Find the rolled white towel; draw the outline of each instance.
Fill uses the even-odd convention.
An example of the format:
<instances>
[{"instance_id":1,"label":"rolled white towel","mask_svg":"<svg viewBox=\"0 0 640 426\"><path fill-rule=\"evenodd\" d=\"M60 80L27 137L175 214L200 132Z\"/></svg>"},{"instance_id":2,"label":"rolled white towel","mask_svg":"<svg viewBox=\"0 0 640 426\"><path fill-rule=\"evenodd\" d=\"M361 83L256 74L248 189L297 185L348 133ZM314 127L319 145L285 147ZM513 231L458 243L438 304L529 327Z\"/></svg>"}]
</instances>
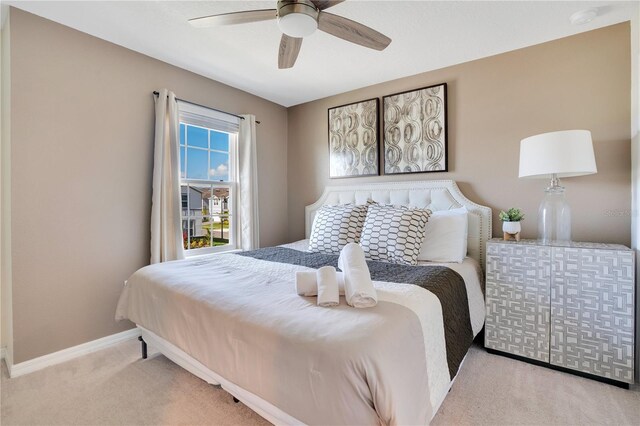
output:
<instances>
[{"instance_id":1,"label":"rolled white towel","mask_svg":"<svg viewBox=\"0 0 640 426\"><path fill-rule=\"evenodd\" d=\"M318 288L317 283L316 271L297 271L296 274L296 282L295 282L297 294L301 296L316 296Z\"/></svg>"},{"instance_id":2,"label":"rolled white towel","mask_svg":"<svg viewBox=\"0 0 640 426\"><path fill-rule=\"evenodd\" d=\"M336 269L332 266L325 266L317 269L317 282L318 292L317 303L319 306L328 307L337 306L339 303L339 289L336 274Z\"/></svg>"},{"instance_id":3,"label":"rolled white towel","mask_svg":"<svg viewBox=\"0 0 640 426\"><path fill-rule=\"evenodd\" d=\"M377 294L372 282L369 270L366 261L364 252L358 244L354 243L348 243L342 250L338 262L338 266L344 272L345 286L345 296L347 303L351 306L358 308L363 308L372 307L377 305Z\"/></svg>"},{"instance_id":4,"label":"rolled white towel","mask_svg":"<svg viewBox=\"0 0 640 426\"><path fill-rule=\"evenodd\" d=\"M318 292L317 273L316 271L298 271L296 274L296 291L299 296L317 296ZM345 293L344 272L336 272L336 276L338 283L339 291L339 295L344 296Z\"/></svg>"},{"instance_id":5,"label":"rolled white towel","mask_svg":"<svg viewBox=\"0 0 640 426\"><path fill-rule=\"evenodd\" d=\"M339 293L340 297L345 295L345 284L344 273L342 272L336 272L336 278L338 283Z\"/></svg>"}]
</instances>

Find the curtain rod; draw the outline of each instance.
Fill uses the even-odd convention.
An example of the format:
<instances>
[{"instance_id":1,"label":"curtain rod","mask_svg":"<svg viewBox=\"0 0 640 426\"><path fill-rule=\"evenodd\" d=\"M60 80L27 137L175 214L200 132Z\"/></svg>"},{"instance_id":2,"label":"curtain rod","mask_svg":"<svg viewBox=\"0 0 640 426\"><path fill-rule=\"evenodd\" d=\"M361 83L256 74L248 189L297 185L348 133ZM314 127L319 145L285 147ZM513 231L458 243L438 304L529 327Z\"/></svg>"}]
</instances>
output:
<instances>
[{"instance_id":1,"label":"curtain rod","mask_svg":"<svg viewBox=\"0 0 640 426\"><path fill-rule=\"evenodd\" d=\"M243 120L245 119L244 117L224 111L206 106L182 99L176 97L176 101L179 101L187 103L193 105L213 110L222 113L230 115ZM159 96L159 92L154 90L153 95L155 96ZM256 124L261 124L259 123L261 122L256 120Z\"/></svg>"}]
</instances>

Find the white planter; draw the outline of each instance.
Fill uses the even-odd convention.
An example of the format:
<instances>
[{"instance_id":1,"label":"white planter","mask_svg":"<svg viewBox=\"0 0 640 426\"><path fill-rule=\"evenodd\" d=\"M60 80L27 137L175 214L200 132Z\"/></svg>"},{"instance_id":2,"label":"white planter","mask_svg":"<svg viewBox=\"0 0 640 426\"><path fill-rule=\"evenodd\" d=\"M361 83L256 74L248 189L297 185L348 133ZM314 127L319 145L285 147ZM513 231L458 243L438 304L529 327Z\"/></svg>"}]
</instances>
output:
<instances>
[{"instance_id":1,"label":"white planter","mask_svg":"<svg viewBox=\"0 0 640 426\"><path fill-rule=\"evenodd\" d=\"M520 221L514 222L505 221L504 223L503 221L503 232L511 234L515 234L520 232L521 230L521 225Z\"/></svg>"}]
</instances>

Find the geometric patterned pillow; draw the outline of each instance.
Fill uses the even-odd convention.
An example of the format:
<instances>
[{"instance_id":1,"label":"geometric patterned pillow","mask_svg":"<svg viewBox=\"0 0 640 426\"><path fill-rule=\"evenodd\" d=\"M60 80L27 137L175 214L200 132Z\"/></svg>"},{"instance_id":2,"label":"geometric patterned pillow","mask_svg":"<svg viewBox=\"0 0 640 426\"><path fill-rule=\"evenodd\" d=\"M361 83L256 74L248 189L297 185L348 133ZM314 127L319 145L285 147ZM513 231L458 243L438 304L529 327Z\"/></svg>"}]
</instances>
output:
<instances>
[{"instance_id":1,"label":"geometric patterned pillow","mask_svg":"<svg viewBox=\"0 0 640 426\"><path fill-rule=\"evenodd\" d=\"M418 257L425 237L426 225L431 212L427 209L371 205L368 209L360 240L360 244L367 259L412 265L417 265Z\"/></svg>"},{"instance_id":2,"label":"geometric patterned pillow","mask_svg":"<svg viewBox=\"0 0 640 426\"><path fill-rule=\"evenodd\" d=\"M358 243L367 211L367 205L358 205L349 204L345 205L324 206L319 209L315 216L311 232L308 251L329 254L339 254L343 247L350 242Z\"/></svg>"}]
</instances>

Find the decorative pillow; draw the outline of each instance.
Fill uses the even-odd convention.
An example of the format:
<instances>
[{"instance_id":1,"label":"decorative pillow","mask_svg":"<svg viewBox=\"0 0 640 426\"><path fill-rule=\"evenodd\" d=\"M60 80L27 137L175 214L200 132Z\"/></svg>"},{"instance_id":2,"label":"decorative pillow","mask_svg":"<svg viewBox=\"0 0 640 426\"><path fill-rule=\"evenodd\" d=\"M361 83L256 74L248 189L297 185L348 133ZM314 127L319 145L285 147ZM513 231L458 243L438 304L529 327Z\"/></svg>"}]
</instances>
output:
<instances>
[{"instance_id":1,"label":"decorative pillow","mask_svg":"<svg viewBox=\"0 0 640 426\"><path fill-rule=\"evenodd\" d=\"M343 247L350 242L358 243L367 211L367 205L358 205L349 204L345 205L324 206L319 209L315 216L311 232L308 251L329 254L339 254Z\"/></svg>"},{"instance_id":2,"label":"decorative pillow","mask_svg":"<svg viewBox=\"0 0 640 426\"><path fill-rule=\"evenodd\" d=\"M461 263L466 256L467 252L468 224L468 212L466 207L456 209L446 210L433 212L427 225L425 239L419 254L418 260L438 262L454 262Z\"/></svg>"},{"instance_id":3,"label":"decorative pillow","mask_svg":"<svg viewBox=\"0 0 640 426\"><path fill-rule=\"evenodd\" d=\"M403 264L416 265L425 234L425 228L431 212L430 210L413 208L370 205L367 212L360 242L367 258L371 260L378 260Z\"/></svg>"}]
</instances>

